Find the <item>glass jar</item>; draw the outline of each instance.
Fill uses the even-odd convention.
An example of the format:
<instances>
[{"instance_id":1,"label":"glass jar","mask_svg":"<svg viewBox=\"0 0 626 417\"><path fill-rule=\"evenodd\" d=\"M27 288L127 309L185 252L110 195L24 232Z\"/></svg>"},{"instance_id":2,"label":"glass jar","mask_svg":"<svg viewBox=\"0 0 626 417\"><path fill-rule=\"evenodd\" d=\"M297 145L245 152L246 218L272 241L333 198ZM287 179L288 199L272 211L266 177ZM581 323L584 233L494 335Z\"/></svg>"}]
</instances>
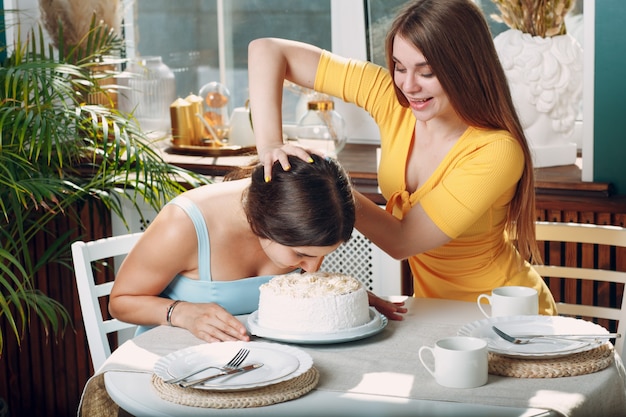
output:
<instances>
[{"instance_id":1,"label":"glass jar","mask_svg":"<svg viewBox=\"0 0 626 417\"><path fill-rule=\"evenodd\" d=\"M118 95L118 105L120 110L133 114L137 120L141 129L151 138L157 139L165 137L171 131L170 112L170 106L176 99L176 89L174 72L162 61L161 56L146 56L130 62L127 68L122 74L119 81L119 85L129 87L125 89L121 89Z\"/></svg>"},{"instance_id":2,"label":"glass jar","mask_svg":"<svg viewBox=\"0 0 626 417\"><path fill-rule=\"evenodd\" d=\"M210 82L201 88L199 95L203 100L203 109L204 129L203 136L206 142L212 143L217 146L226 144L230 126L229 119L230 91L224 85L218 82Z\"/></svg>"},{"instance_id":3,"label":"glass jar","mask_svg":"<svg viewBox=\"0 0 626 417\"><path fill-rule=\"evenodd\" d=\"M334 103L331 99L310 100L307 105L308 110L299 120L296 127L296 138L299 144L307 148L320 150L324 152L329 156L334 157L343 149L347 140L345 133L345 124L344 120L340 114L334 110Z\"/></svg>"}]
</instances>

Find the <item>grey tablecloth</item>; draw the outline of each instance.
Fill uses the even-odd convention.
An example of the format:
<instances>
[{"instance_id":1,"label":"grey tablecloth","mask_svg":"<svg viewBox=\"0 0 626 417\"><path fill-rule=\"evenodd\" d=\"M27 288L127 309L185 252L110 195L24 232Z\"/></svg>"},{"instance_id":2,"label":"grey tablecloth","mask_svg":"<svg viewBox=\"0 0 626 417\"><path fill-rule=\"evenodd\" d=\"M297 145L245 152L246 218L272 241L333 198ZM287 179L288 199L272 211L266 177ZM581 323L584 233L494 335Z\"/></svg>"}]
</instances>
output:
<instances>
[{"instance_id":1,"label":"grey tablecloth","mask_svg":"<svg viewBox=\"0 0 626 417\"><path fill-rule=\"evenodd\" d=\"M626 377L621 359L617 355L614 363L604 370L591 374L571 377L531 379L505 377L490 375L486 386L472 389L452 389L439 386L418 360L418 348L423 345L433 346L436 339L456 334L466 321L461 309L456 323L427 314L411 300L408 305L409 311L404 321L392 322L378 335L356 342L322 345L303 345L299 346L313 357L315 367L320 371L320 380L316 390L383 395L401 398L421 399L548 409L556 411L565 416L626 416ZM121 346L86 385L81 404L84 416L97 416L98 402L107 397L103 393L102 374L110 370L136 372L151 372L156 361L164 355L189 346L204 343L185 330L162 326L143 334Z\"/></svg>"}]
</instances>

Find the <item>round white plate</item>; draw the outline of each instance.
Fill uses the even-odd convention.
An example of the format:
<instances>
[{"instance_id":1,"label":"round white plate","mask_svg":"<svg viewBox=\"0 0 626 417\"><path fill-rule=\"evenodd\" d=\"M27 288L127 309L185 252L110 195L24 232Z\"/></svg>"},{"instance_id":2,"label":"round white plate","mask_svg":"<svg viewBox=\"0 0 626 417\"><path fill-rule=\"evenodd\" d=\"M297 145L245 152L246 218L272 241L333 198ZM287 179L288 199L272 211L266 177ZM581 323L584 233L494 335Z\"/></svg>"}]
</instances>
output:
<instances>
[{"instance_id":1,"label":"round white plate","mask_svg":"<svg viewBox=\"0 0 626 417\"><path fill-rule=\"evenodd\" d=\"M210 364L220 367L227 363L237 352L241 347L246 348L251 351L241 366L256 363L263 363L262 367L248 372L219 378L194 387L198 389L213 390L246 390L274 384L294 378L309 370L313 364L313 360L309 354L292 346L260 342L235 342L210 343L194 346L173 352L159 359L154 366L154 372L160 377L165 380L188 374L194 370ZM218 373L218 369L210 369L195 375L190 379L197 379Z\"/></svg>"},{"instance_id":2,"label":"round white plate","mask_svg":"<svg viewBox=\"0 0 626 417\"><path fill-rule=\"evenodd\" d=\"M491 352L502 355L514 357L540 357L544 358L564 356L593 349L608 341L591 339L583 340L548 339L546 338L536 339L527 344L514 344L503 339L493 331L492 325L513 336L527 334L555 335L560 334L575 334L579 335L592 334L608 334L607 330L601 326L591 322L574 318L558 316L531 315L524 316L496 317L473 322L462 327L459 331L459 335L476 337L484 339L488 344L488 348Z\"/></svg>"},{"instance_id":3,"label":"round white plate","mask_svg":"<svg viewBox=\"0 0 626 417\"><path fill-rule=\"evenodd\" d=\"M248 318L247 325L249 332L253 335L277 341L302 344L324 344L339 343L357 340L369 337L382 331L386 326L388 322L387 317L381 314L374 308L370 306L370 321L366 324L349 329L333 332L316 333L304 332L289 332L260 326L258 322L258 311L253 312Z\"/></svg>"}]
</instances>

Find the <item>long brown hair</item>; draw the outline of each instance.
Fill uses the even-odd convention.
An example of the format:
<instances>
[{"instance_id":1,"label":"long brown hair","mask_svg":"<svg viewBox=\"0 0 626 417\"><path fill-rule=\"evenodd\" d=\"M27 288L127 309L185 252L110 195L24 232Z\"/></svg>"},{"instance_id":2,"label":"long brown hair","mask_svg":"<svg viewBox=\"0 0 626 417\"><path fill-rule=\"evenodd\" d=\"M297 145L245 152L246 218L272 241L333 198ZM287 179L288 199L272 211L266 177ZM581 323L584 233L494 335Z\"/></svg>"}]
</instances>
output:
<instances>
[{"instance_id":1,"label":"long brown hair","mask_svg":"<svg viewBox=\"0 0 626 417\"><path fill-rule=\"evenodd\" d=\"M283 245L292 247L303 246L332 246L350 239L355 221L355 202L349 177L336 160L322 158L312 153L313 163L306 162L294 156L289 156L290 170L284 171L278 161L273 164L271 181L266 183L262 164L255 166L251 174L251 185L244 194L243 207L253 232L259 237L266 238Z\"/></svg>"},{"instance_id":2,"label":"long brown hair","mask_svg":"<svg viewBox=\"0 0 626 417\"><path fill-rule=\"evenodd\" d=\"M523 151L525 160L523 172L508 210L505 228L511 236L517 236L518 250L524 259L540 260L535 234L535 199L534 174L530 150L512 100L508 83L496 51L486 20L477 5L470 0L416 0L405 6L395 19L387 35L385 46L387 66L392 74L394 69L393 46L395 38L399 36L411 43L424 55L458 115L470 126L482 128L507 130L518 141ZM400 89L394 84L396 95L401 105L408 107L408 102Z\"/></svg>"}]
</instances>

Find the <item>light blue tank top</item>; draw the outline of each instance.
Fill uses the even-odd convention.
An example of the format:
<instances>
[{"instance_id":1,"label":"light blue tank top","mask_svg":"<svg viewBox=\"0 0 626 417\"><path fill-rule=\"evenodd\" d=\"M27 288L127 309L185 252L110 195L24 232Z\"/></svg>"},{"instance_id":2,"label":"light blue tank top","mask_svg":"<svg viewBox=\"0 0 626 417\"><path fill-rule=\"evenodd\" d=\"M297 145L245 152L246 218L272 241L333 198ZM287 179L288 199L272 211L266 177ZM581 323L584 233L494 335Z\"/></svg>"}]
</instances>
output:
<instances>
[{"instance_id":1,"label":"light blue tank top","mask_svg":"<svg viewBox=\"0 0 626 417\"><path fill-rule=\"evenodd\" d=\"M174 204L182 208L191 219L196 231L198 242L198 256L199 280L189 278L182 275L177 275L163 292L161 296L175 300L180 300L197 303L217 303L233 315L248 314L258 309L260 285L270 280L273 276L259 276L230 281L212 281L210 263L210 245L208 231L202 213L194 203L186 197L178 196L167 204ZM137 335L155 326L139 326Z\"/></svg>"}]
</instances>

